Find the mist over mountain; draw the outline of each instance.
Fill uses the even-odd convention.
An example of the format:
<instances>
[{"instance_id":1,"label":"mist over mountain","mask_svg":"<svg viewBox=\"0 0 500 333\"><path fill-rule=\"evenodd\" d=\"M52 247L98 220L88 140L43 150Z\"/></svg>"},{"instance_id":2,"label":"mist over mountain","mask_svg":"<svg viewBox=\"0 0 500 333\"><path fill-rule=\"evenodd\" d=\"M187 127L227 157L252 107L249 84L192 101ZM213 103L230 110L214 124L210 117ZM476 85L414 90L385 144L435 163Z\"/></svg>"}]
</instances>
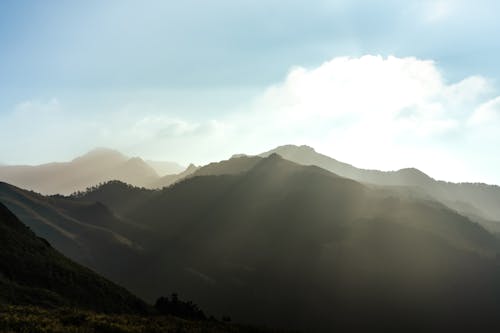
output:
<instances>
[{"instance_id":1,"label":"mist over mountain","mask_svg":"<svg viewBox=\"0 0 500 333\"><path fill-rule=\"evenodd\" d=\"M176 174L180 173L186 169L186 168L175 162L166 161L162 161L146 160L145 162L154 169L156 173L160 176L162 176Z\"/></svg>"},{"instance_id":2,"label":"mist over mountain","mask_svg":"<svg viewBox=\"0 0 500 333\"><path fill-rule=\"evenodd\" d=\"M0 1L0 333L236 333L241 332L368 333L500 333L500 84L499 1L431 0L387 1L314 0L310 1L5 1Z\"/></svg>"},{"instance_id":3,"label":"mist over mountain","mask_svg":"<svg viewBox=\"0 0 500 333\"><path fill-rule=\"evenodd\" d=\"M181 166L172 162L150 161L149 163L137 157L130 158L112 149L98 148L69 162L51 163L35 166L0 166L0 180L22 188L28 189L45 194L70 194L76 191L81 191L87 188L109 180L119 180L138 187L154 187L154 183L158 181L161 175L168 173L176 174L184 170Z\"/></svg>"},{"instance_id":4,"label":"mist over mountain","mask_svg":"<svg viewBox=\"0 0 500 333\"><path fill-rule=\"evenodd\" d=\"M118 180L134 186L156 189L170 186L186 178L199 175L242 172L253 166L251 162L241 160L236 157L245 157L245 155L236 155L225 164L211 163L200 168L192 164L184 169L174 162L144 161L138 157L130 158L114 150L99 148L69 162L61 163L52 163L36 166L16 166L0 165L0 180L16 186L44 194L68 194L112 180ZM428 196L441 202L479 223L492 232L500 234L500 204L500 187L493 185L470 183L452 183L436 180L416 169L410 168L394 171L384 171L360 169L317 152L312 147L304 146L285 145L261 154L263 157L276 153L288 160L304 165L315 165L347 178L369 184L390 187L395 191L402 187L411 188L415 195Z\"/></svg>"},{"instance_id":5,"label":"mist over mountain","mask_svg":"<svg viewBox=\"0 0 500 333\"><path fill-rule=\"evenodd\" d=\"M151 184L150 188L162 188L167 187L187 177L188 177L194 173L199 167L195 166L194 164L190 164L185 170L179 173L175 174L166 175L157 180Z\"/></svg>"},{"instance_id":6,"label":"mist over mountain","mask_svg":"<svg viewBox=\"0 0 500 333\"><path fill-rule=\"evenodd\" d=\"M259 155L266 156L276 153L289 160L304 165L315 165L347 178L353 179L360 182L384 186L401 187L411 187L433 198L489 227L494 232L500 232L500 224L493 221L500 221L500 186L474 183L453 183L436 180L417 169L409 168L396 171L384 171L360 169L346 163L340 162L332 158L317 152L311 147L306 146L284 145Z\"/></svg>"},{"instance_id":7,"label":"mist over mountain","mask_svg":"<svg viewBox=\"0 0 500 333\"><path fill-rule=\"evenodd\" d=\"M466 331L473 327L498 327L496 314L500 292L500 273L496 258L500 248L498 239L481 226L430 197L407 195L381 187L366 185L337 175L316 166L302 166L271 153L267 158L242 156L203 167L181 181L161 190L142 189L114 181L70 197L46 197L30 194L29 204L14 204L29 194L19 189L3 190L1 200L21 214L47 215L51 211L64 212L79 223L96 226L127 239L130 250L115 252L108 250L114 243L108 238L96 237L86 243L95 247L95 256L104 264L93 266L102 274L113 279L148 301L174 290L194 300L210 313L218 315L230 313L236 321L280 327L325 332L335 330L442 331L443 327ZM35 226L41 222L26 217L26 224ZM49 208L32 203L50 202ZM89 220L89 215L103 218Z\"/></svg>"}]
</instances>

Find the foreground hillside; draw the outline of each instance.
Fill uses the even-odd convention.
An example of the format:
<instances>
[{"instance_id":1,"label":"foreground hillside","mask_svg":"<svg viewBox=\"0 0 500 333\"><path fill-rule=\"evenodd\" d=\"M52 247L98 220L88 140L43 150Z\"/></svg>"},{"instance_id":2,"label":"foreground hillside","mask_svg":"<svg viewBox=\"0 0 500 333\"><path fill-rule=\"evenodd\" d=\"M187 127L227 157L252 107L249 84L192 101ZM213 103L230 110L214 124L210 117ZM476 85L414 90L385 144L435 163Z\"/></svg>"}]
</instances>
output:
<instances>
[{"instance_id":1,"label":"foreground hillside","mask_svg":"<svg viewBox=\"0 0 500 333\"><path fill-rule=\"evenodd\" d=\"M143 316L131 314L113 314L97 313L91 311L65 308L61 309L49 309L27 306L6 306L0 305L0 332L59 333L183 333L205 332L210 333L253 333L266 332L270 333L274 331L224 323L216 321L200 321L186 320L171 316Z\"/></svg>"},{"instance_id":2,"label":"foreground hillside","mask_svg":"<svg viewBox=\"0 0 500 333\"><path fill-rule=\"evenodd\" d=\"M500 327L497 315L500 308L500 268L496 259L500 246L497 238L482 227L439 202L363 184L341 177L318 167L297 165L274 154L266 158L242 157L200 168L185 180L165 189L154 191L135 188L119 182L111 182L82 194L70 197L43 197L5 185L1 197L21 215L37 215L50 222L50 211L64 212L76 222L93 225L123 236L140 249L140 258L130 252L96 251L101 260L110 264L101 266L99 272L119 282L149 302L174 290L194 301L209 313L218 316L229 314L237 322L315 332L348 331L478 331L493 331ZM73 207L90 207L99 219L88 219L88 214L76 214ZM105 244L95 245L99 249L106 249L110 238L93 238ZM37 202L49 203L50 209L41 209ZM142 232L129 232L129 225ZM15 204L22 193L23 204ZM120 270L127 273L115 276Z\"/></svg>"},{"instance_id":3,"label":"foreground hillside","mask_svg":"<svg viewBox=\"0 0 500 333\"><path fill-rule=\"evenodd\" d=\"M69 332L79 333L102 332L126 333L133 332L155 333L174 332L269 332L267 330L235 325L207 318L193 303L180 301L176 298L169 303L159 303L153 308L124 289L66 258L53 249L47 241L38 237L18 220L4 205L0 203L0 332L58 333Z\"/></svg>"},{"instance_id":4,"label":"foreground hillside","mask_svg":"<svg viewBox=\"0 0 500 333\"><path fill-rule=\"evenodd\" d=\"M64 257L52 248L48 242L38 237L18 220L4 205L0 203L0 303L34 305L57 307L62 306L73 306L108 312L146 312L149 308L145 303L122 288Z\"/></svg>"},{"instance_id":5,"label":"foreground hillside","mask_svg":"<svg viewBox=\"0 0 500 333\"><path fill-rule=\"evenodd\" d=\"M30 191L26 191L5 183L0 182L0 201L4 204L24 223L31 228L36 235L49 240L51 245L66 256L85 266L93 269L121 284L120 276L134 274L134 267L129 265L134 261L141 261L143 251L138 241L144 242L141 236L145 231L141 227L127 222L119 218L104 205L94 202L81 202L59 196L44 196Z\"/></svg>"}]
</instances>

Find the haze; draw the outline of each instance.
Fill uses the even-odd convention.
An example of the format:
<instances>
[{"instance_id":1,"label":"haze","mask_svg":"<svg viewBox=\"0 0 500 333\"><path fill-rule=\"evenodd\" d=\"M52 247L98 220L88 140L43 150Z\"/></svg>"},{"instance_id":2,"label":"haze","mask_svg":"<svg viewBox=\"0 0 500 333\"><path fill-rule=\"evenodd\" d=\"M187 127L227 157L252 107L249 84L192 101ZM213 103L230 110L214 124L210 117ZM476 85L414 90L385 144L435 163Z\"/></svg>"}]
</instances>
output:
<instances>
[{"instance_id":1,"label":"haze","mask_svg":"<svg viewBox=\"0 0 500 333\"><path fill-rule=\"evenodd\" d=\"M497 34L500 24L495 15L500 9L496 1L435 1L290 1L240 2L90 1L78 4L59 1L2 1L0 7L0 163L12 165L67 161L96 147L106 147L146 159L198 165L227 158L236 153L257 154L283 144L306 144L325 154L362 168L385 170L415 167L438 179L453 181L477 181L499 184L500 159L495 153L500 144L500 90L498 86L500 48Z\"/></svg>"},{"instance_id":2,"label":"haze","mask_svg":"<svg viewBox=\"0 0 500 333\"><path fill-rule=\"evenodd\" d=\"M0 333L181 332L313 332L500 332L500 131L500 38L500 2L491 0L408 0L215 1L113 0L66 1L0 0Z\"/></svg>"}]
</instances>

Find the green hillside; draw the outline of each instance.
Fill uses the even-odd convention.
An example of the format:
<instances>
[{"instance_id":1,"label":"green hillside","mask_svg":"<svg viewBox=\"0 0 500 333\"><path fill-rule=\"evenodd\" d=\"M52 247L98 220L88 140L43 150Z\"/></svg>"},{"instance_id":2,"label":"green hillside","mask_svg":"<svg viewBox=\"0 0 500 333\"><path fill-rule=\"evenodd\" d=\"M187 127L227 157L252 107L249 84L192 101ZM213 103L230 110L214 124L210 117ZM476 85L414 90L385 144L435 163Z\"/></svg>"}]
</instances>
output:
<instances>
[{"instance_id":1,"label":"green hillside","mask_svg":"<svg viewBox=\"0 0 500 333\"><path fill-rule=\"evenodd\" d=\"M69 260L53 249L47 241L38 237L28 228L21 223L4 205L0 203L0 302L12 304L50 306L72 306L107 312L143 312L149 309L147 305L124 289L101 277L90 270L79 265Z\"/></svg>"}]
</instances>

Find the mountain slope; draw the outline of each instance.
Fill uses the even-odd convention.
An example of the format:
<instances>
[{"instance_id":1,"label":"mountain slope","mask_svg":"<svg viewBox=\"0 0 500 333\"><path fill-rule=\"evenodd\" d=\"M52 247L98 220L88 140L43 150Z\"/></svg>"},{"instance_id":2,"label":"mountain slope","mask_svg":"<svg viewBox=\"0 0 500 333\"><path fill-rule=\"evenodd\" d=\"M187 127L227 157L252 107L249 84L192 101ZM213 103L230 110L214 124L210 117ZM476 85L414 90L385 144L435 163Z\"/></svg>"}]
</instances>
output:
<instances>
[{"instance_id":1,"label":"mountain slope","mask_svg":"<svg viewBox=\"0 0 500 333\"><path fill-rule=\"evenodd\" d=\"M473 330L483 324L487 329L500 327L496 314L500 308L500 273L496 258L499 251L499 241L482 227L431 198L377 186L369 186L339 176L319 167L298 165L273 154L268 157L241 157L213 164L163 190L150 190L135 188L120 182L110 182L73 197L42 197L22 191L23 197L31 195L32 201L50 203L50 210L67 215L86 225L97 225L125 237L140 248L140 257L135 251L111 252L101 245L96 253L105 265L100 266L99 272L114 279L145 299L152 301L158 296L175 290L215 315L229 314L239 322L312 331L428 331ZM20 201L17 191L4 191L3 200ZM45 214L46 205L29 204L32 213ZM81 213L77 207L92 207L91 213ZM121 222L136 228L137 232L128 232ZM89 215L108 218L87 220ZM118 220L114 222L106 220L114 216Z\"/></svg>"},{"instance_id":2,"label":"mountain slope","mask_svg":"<svg viewBox=\"0 0 500 333\"><path fill-rule=\"evenodd\" d=\"M361 182L385 186L410 186L419 188L428 195L444 203L454 209L473 218L478 215L483 219L500 221L500 186L470 183L452 183L435 180L416 169L404 169L396 171L384 171L360 169L327 156L316 152L312 147L303 146L285 145L261 154L264 158L275 152L286 159L302 165L315 165L347 178ZM495 226L495 231L500 231L500 226Z\"/></svg>"},{"instance_id":3,"label":"mountain slope","mask_svg":"<svg viewBox=\"0 0 500 333\"><path fill-rule=\"evenodd\" d=\"M186 179L198 176L231 174L236 174L248 171L250 169L260 160L258 157L252 158L245 156L241 157L237 157L227 160L219 162L215 162L199 167L191 164L182 172L178 174L164 176L150 186L153 188L164 188Z\"/></svg>"},{"instance_id":4,"label":"mountain slope","mask_svg":"<svg viewBox=\"0 0 500 333\"><path fill-rule=\"evenodd\" d=\"M82 202L59 196L48 197L32 192L26 191L5 183L0 183L0 201L4 204L38 235L50 241L56 249L77 262L96 270L115 281L121 282L120 278L123 274L133 270L133 261L139 261L143 253L139 242L144 232L141 227L125 221L119 218L105 206L95 201ZM130 267L125 266L128 262Z\"/></svg>"},{"instance_id":5,"label":"mountain slope","mask_svg":"<svg viewBox=\"0 0 500 333\"><path fill-rule=\"evenodd\" d=\"M142 312L147 310L146 304L123 289L108 281L89 270L68 260L52 248L47 241L38 237L19 221L1 202L0 204L0 302L4 303L55 306L73 306L108 312Z\"/></svg>"},{"instance_id":6,"label":"mountain slope","mask_svg":"<svg viewBox=\"0 0 500 333\"><path fill-rule=\"evenodd\" d=\"M171 175L172 174L177 174L185 170L185 167L182 166L177 163L174 162L164 161L146 160L145 162L152 167L159 176Z\"/></svg>"},{"instance_id":7,"label":"mountain slope","mask_svg":"<svg viewBox=\"0 0 500 333\"><path fill-rule=\"evenodd\" d=\"M123 212L125 216L155 233L145 245L150 254L141 271L148 278L146 284L131 280L128 286L147 299L166 292L164 285L172 286L214 314L231 313L239 321L313 331L332 331L336 329L422 331L442 331L442 327L459 329L480 323L494 327L498 322L492 314L499 310L500 274L495 257L499 250L498 240L482 227L435 201L411 197L400 197L395 193L364 185L313 166L302 166L283 159L275 154L265 158L249 158L212 165L211 172L218 175L193 176L161 191L150 191L148 195L135 191L127 192L134 208ZM119 203L119 195L106 203L113 209L113 202ZM231 167L237 164L248 171L237 172ZM133 193L140 194L134 202Z\"/></svg>"},{"instance_id":8,"label":"mountain slope","mask_svg":"<svg viewBox=\"0 0 500 333\"><path fill-rule=\"evenodd\" d=\"M166 175L155 181L148 187L150 188L154 188L159 189L170 186L190 176L197 170L198 170L198 167L193 164L190 164L186 169L179 173Z\"/></svg>"}]
</instances>

